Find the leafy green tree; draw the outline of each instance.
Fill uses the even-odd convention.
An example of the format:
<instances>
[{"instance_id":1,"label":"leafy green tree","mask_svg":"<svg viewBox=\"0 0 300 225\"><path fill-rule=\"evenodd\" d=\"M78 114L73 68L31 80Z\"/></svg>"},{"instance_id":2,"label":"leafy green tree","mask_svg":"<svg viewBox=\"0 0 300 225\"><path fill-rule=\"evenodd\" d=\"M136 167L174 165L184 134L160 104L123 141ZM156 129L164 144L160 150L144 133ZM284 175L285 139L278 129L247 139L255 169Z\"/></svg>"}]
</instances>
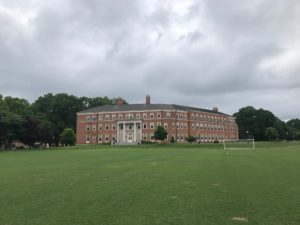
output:
<instances>
[{"instance_id":1,"label":"leafy green tree","mask_svg":"<svg viewBox=\"0 0 300 225\"><path fill-rule=\"evenodd\" d=\"M257 140L266 140L265 132L266 128L271 127L275 127L276 122L280 119L276 118L272 112L262 109L260 109L256 110L255 108L251 106L247 106L247 107L242 108L236 113L233 115L236 117L236 121L238 125L240 137L241 139L253 137Z\"/></svg>"},{"instance_id":2,"label":"leafy green tree","mask_svg":"<svg viewBox=\"0 0 300 225\"><path fill-rule=\"evenodd\" d=\"M292 119L287 122L287 126L298 129L299 131L300 129L300 120L298 119Z\"/></svg>"},{"instance_id":3,"label":"leafy green tree","mask_svg":"<svg viewBox=\"0 0 300 225\"><path fill-rule=\"evenodd\" d=\"M269 141L273 141L277 140L279 135L277 130L276 129L272 127L268 127L267 129L266 127L265 134L265 135Z\"/></svg>"},{"instance_id":4,"label":"leafy green tree","mask_svg":"<svg viewBox=\"0 0 300 225\"><path fill-rule=\"evenodd\" d=\"M189 136L185 138L187 142L191 142L189 143L194 142L198 139L194 136L190 135Z\"/></svg>"},{"instance_id":5,"label":"leafy green tree","mask_svg":"<svg viewBox=\"0 0 300 225\"><path fill-rule=\"evenodd\" d=\"M154 138L157 140L165 140L168 134L166 130L165 130L163 126L159 125L158 125L155 130L154 134Z\"/></svg>"},{"instance_id":6,"label":"leafy green tree","mask_svg":"<svg viewBox=\"0 0 300 225\"><path fill-rule=\"evenodd\" d=\"M75 141L76 139L74 131L72 128L65 128L61 134L60 135L60 141L63 145L67 146L71 146L75 145Z\"/></svg>"},{"instance_id":7,"label":"leafy green tree","mask_svg":"<svg viewBox=\"0 0 300 225\"><path fill-rule=\"evenodd\" d=\"M59 136L61 132L62 132L64 128L69 127L75 130L76 122L76 113L84 109L81 100L75 96L62 93L57 95L48 94L38 98L33 104L33 112L42 114L51 124L52 131L55 143L58 144L59 140Z\"/></svg>"}]
</instances>

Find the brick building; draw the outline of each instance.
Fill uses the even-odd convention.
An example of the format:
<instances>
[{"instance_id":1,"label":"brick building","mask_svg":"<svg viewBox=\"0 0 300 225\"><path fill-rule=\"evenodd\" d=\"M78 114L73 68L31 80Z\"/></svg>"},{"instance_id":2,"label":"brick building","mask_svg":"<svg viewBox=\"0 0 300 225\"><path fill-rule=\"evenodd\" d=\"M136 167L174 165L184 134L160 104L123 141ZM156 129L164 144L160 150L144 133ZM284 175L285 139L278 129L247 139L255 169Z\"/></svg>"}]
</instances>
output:
<instances>
[{"instance_id":1,"label":"brick building","mask_svg":"<svg viewBox=\"0 0 300 225\"><path fill-rule=\"evenodd\" d=\"M111 142L124 143L137 143L143 141L152 141L155 129L158 125L162 125L167 130L168 134L167 140L171 141L172 138L178 142L185 142L185 138L190 135L196 137L199 142L208 142L221 141L225 139L238 139L238 128L234 118L232 116L219 112L216 107L211 110L204 109L171 104L151 104L150 100L150 96L146 96L146 100L145 104L123 104L123 98L117 98L117 104L112 106L101 106L82 111L77 113L77 144L90 144Z\"/></svg>"}]
</instances>

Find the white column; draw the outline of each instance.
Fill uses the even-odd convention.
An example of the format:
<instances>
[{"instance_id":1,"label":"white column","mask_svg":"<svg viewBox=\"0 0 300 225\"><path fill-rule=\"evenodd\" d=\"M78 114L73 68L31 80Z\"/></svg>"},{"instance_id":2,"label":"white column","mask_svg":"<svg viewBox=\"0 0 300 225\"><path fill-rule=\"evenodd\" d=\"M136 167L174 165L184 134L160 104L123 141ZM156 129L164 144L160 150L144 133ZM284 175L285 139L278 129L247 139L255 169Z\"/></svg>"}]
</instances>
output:
<instances>
[{"instance_id":1,"label":"white column","mask_svg":"<svg viewBox=\"0 0 300 225\"><path fill-rule=\"evenodd\" d=\"M127 124L123 123L123 142L125 142L125 125Z\"/></svg>"},{"instance_id":2,"label":"white column","mask_svg":"<svg viewBox=\"0 0 300 225\"><path fill-rule=\"evenodd\" d=\"M117 122L117 135L116 142L117 142L121 141L119 139L119 122Z\"/></svg>"},{"instance_id":3,"label":"white column","mask_svg":"<svg viewBox=\"0 0 300 225\"><path fill-rule=\"evenodd\" d=\"M136 122L134 122L134 142L136 142Z\"/></svg>"}]
</instances>

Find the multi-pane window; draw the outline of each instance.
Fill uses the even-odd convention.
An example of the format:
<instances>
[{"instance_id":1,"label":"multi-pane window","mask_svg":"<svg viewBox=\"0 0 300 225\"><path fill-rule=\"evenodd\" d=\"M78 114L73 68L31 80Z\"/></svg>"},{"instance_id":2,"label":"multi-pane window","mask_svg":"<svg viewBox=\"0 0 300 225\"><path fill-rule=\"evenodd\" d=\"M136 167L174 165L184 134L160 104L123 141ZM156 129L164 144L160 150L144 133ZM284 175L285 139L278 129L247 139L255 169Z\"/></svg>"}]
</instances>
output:
<instances>
[{"instance_id":1,"label":"multi-pane window","mask_svg":"<svg viewBox=\"0 0 300 225\"><path fill-rule=\"evenodd\" d=\"M140 119L140 114L138 114L140 113L136 114L136 119Z\"/></svg>"},{"instance_id":2,"label":"multi-pane window","mask_svg":"<svg viewBox=\"0 0 300 225\"><path fill-rule=\"evenodd\" d=\"M115 120L116 119L116 115L114 114L112 114L112 120Z\"/></svg>"},{"instance_id":3,"label":"multi-pane window","mask_svg":"<svg viewBox=\"0 0 300 225\"><path fill-rule=\"evenodd\" d=\"M87 121L91 121L91 116L87 116L86 119Z\"/></svg>"},{"instance_id":4,"label":"multi-pane window","mask_svg":"<svg viewBox=\"0 0 300 225\"><path fill-rule=\"evenodd\" d=\"M157 113L157 118L161 118L161 113Z\"/></svg>"},{"instance_id":5,"label":"multi-pane window","mask_svg":"<svg viewBox=\"0 0 300 225\"><path fill-rule=\"evenodd\" d=\"M103 115L101 114L98 115L98 119L100 122L103 118Z\"/></svg>"},{"instance_id":6,"label":"multi-pane window","mask_svg":"<svg viewBox=\"0 0 300 225\"><path fill-rule=\"evenodd\" d=\"M99 124L98 126L98 130L101 131L102 129L102 124Z\"/></svg>"},{"instance_id":7,"label":"multi-pane window","mask_svg":"<svg viewBox=\"0 0 300 225\"><path fill-rule=\"evenodd\" d=\"M167 119L168 118L170 118L170 113L168 111L166 114Z\"/></svg>"},{"instance_id":8,"label":"multi-pane window","mask_svg":"<svg viewBox=\"0 0 300 225\"><path fill-rule=\"evenodd\" d=\"M116 125L114 124L112 124L112 129L115 130L116 129Z\"/></svg>"},{"instance_id":9,"label":"multi-pane window","mask_svg":"<svg viewBox=\"0 0 300 225\"><path fill-rule=\"evenodd\" d=\"M90 134L86 134L86 143L89 143L90 141Z\"/></svg>"},{"instance_id":10,"label":"multi-pane window","mask_svg":"<svg viewBox=\"0 0 300 225\"><path fill-rule=\"evenodd\" d=\"M143 119L147 119L147 113L143 113Z\"/></svg>"},{"instance_id":11,"label":"multi-pane window","mask_svg":"<svg viewBox=\"0 0 300 225\"><path fill-rule=\"evenodd\" d=\"M150 113L150 118L153 119L154 117L154 113Z\"/></svg>"},{"instance_id":12,"label":"multi-pane window","mask_svg":"<svg viewBox=\"0 0 300 225\"><path fill-rule=\"evenodd\" d=\"M105 126L105 130L109 130L109 124L106 124Z\"/></svg>"},{"instance_id":13,"label":"multi-pane window","mask_svg":"<svg viewBox=\"0 0 300 225\"><path fill-rule=\"evenodd\" d=\"M145 122L143 125L143 129L146 129L147 128L147 124Z\"/></svg>"},{"instance_id":14,"label":"multi-pane window","mask_svg":"<svg viewBox=\"0 0 300 225\"><path fill-rule=\"evenodd\" d=\"M154 129L154 123L150 123L150 129Z\"/></svg>"},{"instance_id":15,"label":"multi-pane window","mask_svg":"<svg viewBox=\"0 0 300 225\"><path fill-rule=\"evenodd\" d=\"M92 127L93 131L96 131L96 125L93 125Z\"/></svg>"},{"instance_id":16,"label":"multi-pane window","mask_svg":"<svg viewBox=\"0 0 300 225\"><path fill-rule=\"evenodd\" d=\"M133 114L131 113L127 113L126 115L126 119L133 119Z\"/></svg>"},{"instance_id":17,"label":"multi-pane window","mask_svg":"<svg viewBox=\"0 0 300 225\"><path fill-rule=\"evenodd\" d=\"M105 134L105 141L108 142L109 140L109 134Z\"/></svg>"},{"instance_id":18,"label":"multi-pane window","mask_svg":"<svg viewBox=\"0 0 300 225\"><path fill-rule=\"evenodd\" d=\"M90 125L86 125L86 131L90 131Z\"/></svg>"},{"instance_id":19,"label":"multi-pane window","mask_svg":"<svg viewBox=\"0 0 300 225\"><path fill-rule=\"evenodd\" d=\"M93 115L92 117L92 121L96 121L96 115Z\"/></svg>"},{"instance_id":20,"label":"multi-pane window","mask_svg":"<svg viewBox=\"0 0 300 225\"><path fill-rule=\"evenodd\" d=\"M101 143L102 141L102 135L100 133L98 136L98 142Z\"/></svg>"},{"instance_id":21,"label":"multi-pane window","mask_svg":"<svg viewBox=\"0 0 300 225\"><path fill-rule=\"evenodd\" d=\"M105 117L106 120L109 120L109 114L106 114Z\"/></svg>"}]
</instances>

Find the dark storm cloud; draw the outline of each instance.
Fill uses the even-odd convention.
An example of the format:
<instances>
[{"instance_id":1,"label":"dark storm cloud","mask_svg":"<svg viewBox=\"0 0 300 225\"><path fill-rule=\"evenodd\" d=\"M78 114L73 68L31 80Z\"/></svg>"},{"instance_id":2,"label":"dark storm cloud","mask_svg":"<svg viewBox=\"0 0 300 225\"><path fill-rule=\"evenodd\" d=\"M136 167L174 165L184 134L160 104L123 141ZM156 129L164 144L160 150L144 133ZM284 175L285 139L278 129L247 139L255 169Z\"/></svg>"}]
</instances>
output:
<instances>
[{"instance_id":1,"label":"dark storm cloud","mask_svg":"<svg viewBox=\"0 0 300 225\"><path fill-rule=\"evenodd\" d=\"M247 2L230 0L222 1L210 0L196 1L155 1L79 0L56 0L52 1L34 0L24 2L20 0L1 0L0 5L0 86L1 94L27 98L33 101L40 95L50 92L65 92L82 96L121 96L130 102L144 102L144 94L151 94L153 102L182 104L210 108L218 105L221 111L232 113L245 105L267 108L283 119L299 117L300 106L295 103L300 93L299 63L300 59L300 4L297 0L286 1L256 0Z\"/></svg>"}]
</instances>

